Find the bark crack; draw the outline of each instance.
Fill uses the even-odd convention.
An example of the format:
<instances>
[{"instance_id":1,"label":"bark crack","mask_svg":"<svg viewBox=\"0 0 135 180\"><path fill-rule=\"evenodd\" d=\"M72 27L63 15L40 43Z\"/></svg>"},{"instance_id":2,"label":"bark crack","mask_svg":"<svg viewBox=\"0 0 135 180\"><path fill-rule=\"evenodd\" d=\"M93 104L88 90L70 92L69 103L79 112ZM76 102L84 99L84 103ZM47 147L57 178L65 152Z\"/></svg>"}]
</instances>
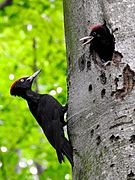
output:
<instances>
[{"instance_id":1,"label":"bark crack","mask_svg":"<svg viewBox=\"0 0 135 180\"><path fill-rule=\"evenodd\" d=\"M111 126L110 127L109 129L112 129L117 127L120 126L127 124L132 124L133 122L133 120L132 120L128 122L121 122Z\"/></svg>"},{"instance_id":2,"label":"bark crack","mask_svg":"<svg viewBox=\"0 0 135 180\"><path fill-rule=\"evenodd\" d=\"M124 99L124 97L132 91L135 84L134 78L135 76L135 72L131 69L129 65L127 64L123 70L123 87L121 89L117 89L118 85L118 80L117 78L117 82L115 78L116 89L115 96L117 100L118 98L122 100Z\"/></svg>"}]
</instances>

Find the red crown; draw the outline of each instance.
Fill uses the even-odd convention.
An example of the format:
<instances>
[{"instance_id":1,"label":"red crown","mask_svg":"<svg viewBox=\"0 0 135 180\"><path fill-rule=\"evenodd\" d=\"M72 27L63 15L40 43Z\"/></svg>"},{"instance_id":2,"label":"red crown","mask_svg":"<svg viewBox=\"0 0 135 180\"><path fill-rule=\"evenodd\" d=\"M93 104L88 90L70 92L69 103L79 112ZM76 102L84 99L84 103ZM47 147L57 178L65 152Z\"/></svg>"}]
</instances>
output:
<instances>
[{"instance_id":1,"label":"red crown","mask_svg":"<svg viewBox=\"0 0 135 180\"><path fill-rule=\"evenodd\" d=\"M98 24L98 25L91 26L90 28L92 31L96 31L97 30L103 26L102 24Z\"/></svg>"}]
</instances>

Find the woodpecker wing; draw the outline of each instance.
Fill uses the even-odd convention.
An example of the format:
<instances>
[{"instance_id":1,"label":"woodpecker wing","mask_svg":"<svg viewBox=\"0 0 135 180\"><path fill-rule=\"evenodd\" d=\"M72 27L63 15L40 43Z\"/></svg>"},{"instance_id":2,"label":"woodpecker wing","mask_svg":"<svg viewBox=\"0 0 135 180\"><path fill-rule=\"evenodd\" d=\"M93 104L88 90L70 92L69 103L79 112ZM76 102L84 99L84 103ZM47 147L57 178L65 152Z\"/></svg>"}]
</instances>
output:
<instances>
[{"instance_id":1,"label":"woodpecker wing","mask_svg":"<svg viewBox=\"0 0 135 180\"><path fill-rule=\"evenodd\" d=\"M52 114L54 114L54 109L57 109L59 111L60 119L60 120L62 123L64 127L66 124L66 122L64 120L64 113L66 113L67 109L67 105L64 107L53 97L50 95L46 94L41 98L42 100L41 104L42 103L41 107L42 105L42 108L44 108L42 111L48 114L50 120L52 118Z\"/></svg>"},{"instance_id":2,"label":"woodpecker wing","mask_svg":"<svg viewBox=\"0 0 135 180\"><path fill-rule=\"evenodd\" d=\"M62 163L60 162L64 161L64 156L62 155L65 155L67 157L73 167L73 152L70 142L64 137L64 133L62 125L60 121L60 118L59 113L55 108L54 112L54 116L53 131L55 145L58 158L59 162ZM57 127L57 131L56 129Z\"/></svg>"},{"instance_id":3,"label":"woodpecker wing","mask_svg":"<svg viewBox=\"0 0 135 180\"><path fill-rule=\"evenodd\" d=\"M42 121L41 126L48 140L51 144L56 150L59 162L62 163L63 160L64 162L64 158L61 150L62 148L61 146L64 135L63 126L62 128L62 123L60 121L59 111L56 109L55 109L53 114L52 119L50 119L47 112L45 113L47 114L43 114L41 115Z\"/></svg>"},{"instance_id":4,"label":"woodpecker wing","mask_svg":"<svg viewBox=\"0 0 135 180\"><path fill-rule=\"evenodd\" d=\"M55 99L48 95L44 95L41 99L40 103L38 107L38 117L36 118L39 124L42 128L47 138L50 143L56 150L58 157L60 163L65 160L64 159L61 149L62 149L61 147L63 136L64 138L63 124L60 119L60 114L59 107Z\"/></svg>"},{"instance_id":5,"label":"woodpecker wing","mask_svg":"<svg viewBox=\"0 0 135 180\"><path fill-rule=\"evenodd\" d=\"M70 143L64 136L63 123L61 120L61 111L59 110L59 106L55 105L57 104L57 102L52 96L48 95L44 95L41 99L40 103L38 107L38 118L36 118L38 122L42 128L48 140L51 144L56 150L59 162L61 163L64 159L63 155L64 155L68 158L72 165L73 165L73 159L72 148Z\"/></svg>"},{"instance_id":6,"label":"woodpecker wing","mask_svg":"<svg viewBox=\"0 0 135 180\"><path fill-rule=\"evenodd\" d=\"M57 109L55 109L54 112L54 118L52 122L54 123L52 123L52 127L53 135L54 145L56 149L57 154L59 162L62 163L63 160L64 162L64 158L61 150L63 148L61 147L64 135L64 133L62 125L60 121L60 117L59 113Z\"/></svg>"}]
</instances>

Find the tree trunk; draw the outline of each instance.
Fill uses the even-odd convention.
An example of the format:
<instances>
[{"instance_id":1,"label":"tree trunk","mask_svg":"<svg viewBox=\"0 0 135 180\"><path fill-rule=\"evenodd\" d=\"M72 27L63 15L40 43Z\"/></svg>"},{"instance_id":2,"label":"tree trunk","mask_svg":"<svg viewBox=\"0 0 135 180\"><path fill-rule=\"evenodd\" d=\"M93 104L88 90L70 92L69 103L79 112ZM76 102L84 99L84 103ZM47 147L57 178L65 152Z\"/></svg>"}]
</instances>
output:
<instances>
[{"instance_id":1,"label":"tree trunk","mask_svg":"<svg viewBox=\"0 0 135 180\"><path fill-rule=\"evenodd\" d=\"M68 104L68 126L70 138L74 149L74 157L73 180L126 180L135 179L135 108L135 95L134 91L135 69L135 22L135 0L64 0L65 31L67 52L68 64L68 91L69 95ZM98 58L95 54L90 54L89 46L82 47L82 46L78 39L90 34L90 26L96 24L103 23L103 20L106 20L108 26L113 29L118 28L118 31L114 34L116 41L116 50L122 53L123 57L122 62L118 66L110 65L105 68L100 66L97 64Z\"/></svg>"}]
</instances>

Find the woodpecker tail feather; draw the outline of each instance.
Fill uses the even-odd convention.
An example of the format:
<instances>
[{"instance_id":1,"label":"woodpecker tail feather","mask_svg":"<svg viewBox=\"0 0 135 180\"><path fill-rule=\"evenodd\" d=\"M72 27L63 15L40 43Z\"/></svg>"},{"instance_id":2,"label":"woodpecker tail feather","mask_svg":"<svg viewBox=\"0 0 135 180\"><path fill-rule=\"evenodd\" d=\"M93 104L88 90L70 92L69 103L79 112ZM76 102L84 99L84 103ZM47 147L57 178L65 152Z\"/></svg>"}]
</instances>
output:
<instances>
[{"instance_id":1,"label":"woodpecker tail feather","mask_svg":"<svg viewBox=\"0 0 135 180\"><path fill-rule=\"evenodd\" d=\"M61 151L56 150L59 163L61 164L63 160L64 163L64 157Z\"/></svg>"},{"instance_id":2,"label":"woodpecker tail feather","mask_svg":"<svg viewBox=\"0 0 135 180\"><path fill-rule=\"evenodd\" d=\"M69 142L66 138L64 138L64 142L62 146L62 152L67 158L70 162L73 168L73 150L70 143Z\"/></svg>"}]
</instances>

